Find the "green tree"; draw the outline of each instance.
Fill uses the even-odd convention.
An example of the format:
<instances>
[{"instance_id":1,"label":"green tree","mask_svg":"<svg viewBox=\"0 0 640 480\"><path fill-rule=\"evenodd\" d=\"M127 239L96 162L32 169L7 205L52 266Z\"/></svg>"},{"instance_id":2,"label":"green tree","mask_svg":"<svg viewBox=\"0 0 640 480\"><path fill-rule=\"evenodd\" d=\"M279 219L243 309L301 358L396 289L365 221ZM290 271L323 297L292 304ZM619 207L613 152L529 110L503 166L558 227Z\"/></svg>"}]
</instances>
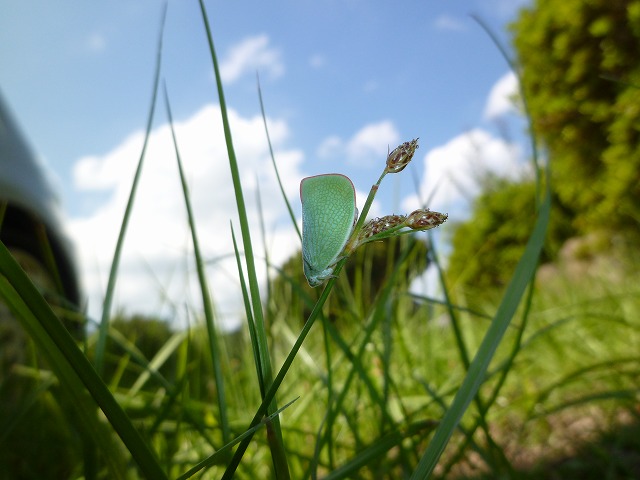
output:
<instances>
[{"instance_id":1,"label":"green tree","mask_svg":"<svg viewBox=\"0 0 640 480\"><path fill-rule=\"evenodd\" d=\"M535 202L535 182L527 179L515 182L509 180L488 176L483 183L483 193L476 198L472 206L471 219L454 225L451 241L452 250L446 272L450 287L462 287L470 299L476 298L483 302L495 289L506 286L523 251L534 224L536 215ZM569 220L569 213L560 208L555 208L552 213L546 245L542 257L543 262L554 258L563 242L572 232Z\"/></svg>"},{"instance_id":2,"label":"green tree","mask_svg":"<svg viewBox=\"0 0 640 480\"><path fill-rule=\"evenodd\" d=\"M522 74L522 84L529 105L535 131L547 147L552 164L553 187L564 206L573 211L573 223L580 233L606 229L627 233L638 232L640 193L640 0L563 0L535 0L529 8L523 10L513 27L515 47Z\"/></svg>"}]
</instances>

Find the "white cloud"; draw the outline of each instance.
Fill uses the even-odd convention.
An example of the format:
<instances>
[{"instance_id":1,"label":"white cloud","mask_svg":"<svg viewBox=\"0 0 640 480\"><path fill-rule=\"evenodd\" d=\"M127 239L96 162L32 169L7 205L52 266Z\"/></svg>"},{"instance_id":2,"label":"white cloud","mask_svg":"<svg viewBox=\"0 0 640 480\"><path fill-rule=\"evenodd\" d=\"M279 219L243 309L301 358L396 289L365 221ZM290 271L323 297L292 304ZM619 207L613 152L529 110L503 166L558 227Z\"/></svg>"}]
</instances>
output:
<instances>
[{"instance_id":1,"label":"white cloud","mask_svg":"<svg viewBox=\"0 0 640 480\"><path fill-rule=\"evenodd\" d=\"M344 143L340 137L336 135L333 135L326 138L317 149L317 154L319 158L332 158L337 157L344 152Z\"/></svg>"},{"instance_id":2,"label":"white cloud","mask_svg":"<svg viewBox=\"0 0 640 480\"><path fill-rule=\"evenodd\" d=\"M239 79L243 75L248 73L254 75L256 71L267 74L272 78L276 78L282 76L284 72L284 66L282 62L280 50L271 46L269 37L264 34L259 36L248 37L230 49L226 57L221 63L220 68L223 82L232 83Z\"/></svg>"},{"instance_id":3,"label":"white cloud","mask_svg":"<svg viewBox=\"0 0 640 480\"><path fill-rule=\"evenodd\" d=\"M427 206L433 210L448 213L452 216L466 213L468 202L480 192L480 180L485 173L493 173L514 179L522 173L523 167L520 159L522 155L519 147L494 136L484 130L476 128L454 138L445 144L428 151L424 158L424 175L420 188L420 197L414 195L403 201L403 207L407 211L423 206L421 202L427 201Z\"/></svg>"},{"instance_id":4,"label":"white cloud","mask_svg":"<svg viewBox=\"0 0 640 480\"><path fill-rule=\"evenodd\" d=\"M495 119L509 113L513 113L517 111L517 104L514 104L517 100L519 92L518 85L518 81L516 75L511 71L499 78L492 88L486 103L483 115L485 119Z\"/></svg>"},{"instance_id":5,"label":"white cloud","mask_svg":"<svg viewBox=\"0 0 640 480\"><path fill-rule=\"evenodd\" d=\"M385 159L389 149L393 149L399 142L400 135L391 121L384 121L374 124L367 125L357 132L349 141L346 146L348 158L350 162L359 162L362 160L373 161L377 158Z\"/></svg>"},{"instance_id":6,"label":"white cloud","mask_svg":"<svg viewBox=\"0 0 640 480\"><path fill-rule=\"evenodd\" d=\"M172 316L177 311L178 323L182 324L186 305L197 313L201 311L201 301L194 273L194 260L183 197L169 127L163 124L152 132L126 238L118 277L115 307L131 312ZM223 319L232 320L243 316L229 224L233 221L237 239L240 233L218 106L207 106L188 119L174 124L189 187L201 249L206 260L220 259L210 263L207 271L210 290ZM70 229L77 246L84 283L89 299L90 316L98 316L118 233L142 144L142 134L136 133L106 155L81 158L74 168L74 182L77 188L89 192L97 190L110 192L109 198L89 215L70 220ZM259 224L256 205L256 185L259 181L264 220L271 233L269 242L271 259L276 263L284 262L299 246L299 241L290 224L272 168L261 117L243 118L231 109L229 113L250 224L254 227ZM297 198L302 152L281 148L289 132L283 121L270 120L270 133L284 186L291 202ZM264 254L257 228L252 228L255 257L262 258ZM265 274L263 262L257 261L260 276Z\"/></svg>"},{"instance_id":7,"label":"white cloud","mask_svg":"<svg viewBox=\"0 0 640 480\"><path fill-rule=\"evenodd\" d=\"M316 152L320 158L333 158L344 157L348 163L364 166L372 165L375 161L385 162L388 150L396 147L399 143L400 136L393 122L386 120L381 122L365 125L349 139L345 141L338 136L331 136L325 139Z\"/></svg>"}]
</instances>

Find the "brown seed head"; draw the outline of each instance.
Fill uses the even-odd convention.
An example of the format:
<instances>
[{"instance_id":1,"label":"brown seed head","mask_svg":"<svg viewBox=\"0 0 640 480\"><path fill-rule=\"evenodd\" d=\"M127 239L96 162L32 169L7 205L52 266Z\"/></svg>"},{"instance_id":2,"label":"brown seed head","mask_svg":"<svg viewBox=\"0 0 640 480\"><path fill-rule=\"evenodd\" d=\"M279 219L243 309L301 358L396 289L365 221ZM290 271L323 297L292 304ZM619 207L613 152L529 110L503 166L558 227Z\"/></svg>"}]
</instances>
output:
<instances>
[{"instance_id":1,"label":"brown seed head","mask_svg":"<svg viewBox=\"0 0 640 480\"><path fill-rule=\"evenodd\" d=\"M385 173L397 173L401 171L406 167L413 157L415 152L418 147L418 140L417 138L409 142L405 142L389 153L387 159Z\"/></svg>"},{"instance_id":2,"label":"brown seed head","mask_svg":"<svg viewBox=\"0 0 640 480\"><path fill-rule=\"evenodd\" d=\"M404 223L407 217L404 215L390 215L371 220L364 225L360 234L360 239L365 239L378 234L386 230Z\"/></svg>"},{"instance_id":3,"label":"brown seed head","mask_svg":"<svg viewBox=\"0 0 640 480\"><path fill-rule=\"evenodd\" d=\"M414 230L427 230L438 226L445 222L449 215L431 211L428 209L418 209L411 213L405 222L406 226Z\"/></svg>"}]
</instances>

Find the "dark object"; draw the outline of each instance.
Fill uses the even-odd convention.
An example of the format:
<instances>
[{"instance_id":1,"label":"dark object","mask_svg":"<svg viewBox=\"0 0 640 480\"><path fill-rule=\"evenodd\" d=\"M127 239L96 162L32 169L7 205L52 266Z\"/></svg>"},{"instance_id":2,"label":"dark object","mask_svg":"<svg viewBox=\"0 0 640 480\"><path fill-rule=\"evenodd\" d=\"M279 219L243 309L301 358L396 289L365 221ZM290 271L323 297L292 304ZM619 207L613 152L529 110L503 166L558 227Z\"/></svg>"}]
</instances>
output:
<instances>
[{"instance_id":1,"label":"dark object","mask_svg":"<svg viewBox=\"0 0 640 480\"><path fill-rule=\"evenodd\" d=\"M49 300L64 308L77 311L81 302L80 285L70 242L64 233L60 210L59 201L53 189L45 167L39 162L28 145L10 114L0 95L0 238L12 252L37 285L41 287ZM83 327L78 321L66 325L75 336L82 333Z\"/></svg>"}]
</instances>

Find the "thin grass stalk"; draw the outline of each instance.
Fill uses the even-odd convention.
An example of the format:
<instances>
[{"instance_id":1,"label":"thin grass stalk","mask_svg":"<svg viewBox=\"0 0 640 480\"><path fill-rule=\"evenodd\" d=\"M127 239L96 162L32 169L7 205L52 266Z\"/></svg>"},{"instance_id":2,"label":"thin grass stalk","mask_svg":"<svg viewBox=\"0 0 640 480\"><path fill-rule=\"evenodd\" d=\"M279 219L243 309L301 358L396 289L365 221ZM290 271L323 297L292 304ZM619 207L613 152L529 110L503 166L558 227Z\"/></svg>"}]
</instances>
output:
<instances>
[{"instance_id":1,"label":"thin grass stalk","mask_svg":"<svg viewBox=\"0 0 640 480\"><path fill-rule=\"evenodd\" d=\"M384 398L380 396L374 386L372 381L362 365L362 359L370 339L378 326L386 316L383 310L389 298L400 268L408 255L406 250L397 263L390 276L389 280L376 300L372 320L366 328L355 356L351 351L349 347L333 325L325 321L326 327L338 347L342 349L345 356L350 361L352 366L333 404L329 404L327 412L320 428L316 436L316 443L313 460L305 477L317 478L317 469L321 452L325 445L329 444L329 440L332 435L332 427L340 411L348 393L351 383L357 374L362 380L366 387L372 401L380 406L380 412L384 420L381 425L385 423L393 424L393 420ZM323 425L327 423L327 428L322 432Z\"/></svg>"},{"instance_id":2,"label":"thin grass stalk","mask_svg":"<svg viewBox=\"0 0 640 480\"><path fill-rule=\"evenodd\" d=\"M222 368L218 334L210 292L206 275L204 261L201 253L189 191L182 163L174 128L168 93L165 84L164 93L165 105L170 126L180 177L192 240L196 265L208 335L210 352L214 371L214 380L216 385L217 399L223 443L227 443L231 438Z\"/></svg>"},{"instance_id":3,"label":"thin grass stalk","mask_svg":"<svg viewBox=\"0 0 640 480\"><path fill-rule=\"evenodd\" d=\"M334 271L335 277L330 278L303 327L298 337L265 395L250 424L248 429L255 427L266 413L268 405L275 396L276 393L289 370L297 354L319 315L336 281L336 279L346 262L346 257L338 263ZM253 433L242 440L239 445L222 478L228 480L232 478L251 440Z\"/></svg>"},{"instance_id":4,"label":"thin grass stalk","mask_svg":"<svg viewBox=\"0 0 640 480\"><path fill-rule=\"evenodd\" d=\"M302 236L291 205L284 190L275 158L269 133L267 121L264 106L259 77L257 74L257 85L259 100L263 122L265 128L265 132L269 148L270 155L280 190L290 216L291 221L294 226L299 239L302 240Z\"/></svg>"},{"instance_id":5,"label":"thin grass stalk","mask_svg":"<svg viewBox=\"0 0 640 480\"><path fill-rule=\"evenodd\" d=\"M515 72L518 78L518 87L524 111L529 124L529 132L530 146L532 154L532 161L534 165L534 172L536 176L536 197L538 201L537 205L541 205L543 196L542 187L542 183L543 179L541 173L540 157L538 147L538 142L533 127L530 110L528 103L527 97L524 93L523 87L519 71L516 64L510 56L505 47L498 37L482 18L475 14L470 15L480 26L490 38L494 44L499 50L503 57L507 62L512 71Z\"/></svg>"},{"instance_id":6,"label":"thin grass stalk","mask_svg":"<svg viewBox=\"0 0 640 480\"><path fill-rule=\"evenodd\" d=\"M332 363L331 345L329 341L330 332L329 331L330 324L323 318L322 324L323 328L323 344L325 353L325 357L327 377L326 387L327 393L327 405L329 406L333 403L334 391L334 385ZM329 435L327 443L328 455L328 466L332 471L335 467L335 458L333 450L334 446L333 441L333 436Z\"/></svg>"},{"instance_id":7,"label":"thin grass stalk","mask_svg":"<svg viewBox=\"0 0 640 480\"><path fill-rule=\"evenodd\" d=\"M477 427L481 427L490 446L492 447L489 452L490 456L484 458L495 471L500 463L504 465L511 471L510 463L500 448L496 448L496 444L491 433L486 417L486 413L488 408L478 393L474 399L475 404L479 414L476 418L476 426L469 430L472 437ZM437 269L450 318L459 355L463 362L464 368L468 373L470 365L467 348L464 342L459 322L459 318L451 302L445 279L444 271L439 261L436 253L433 250L431 256ZM470 442L469 436L466 436L466 443ZM432 251L435 242L431 241ZM496 459L495 455L499 456Z\"/></svg>"},{"instance_id":8,"label":"thin grass stalk","mask_svg":"<svg viewBox=\"0 0 640 480\"><path fill-rule=\"evenodd\" d=\"M266 277L267 299L272 299L271 288L270 274L271 268L271 264L268 245L267 238L261 199L259 178L256 175L256 204L258 213L260 233L263 246Z\"/></svg>"},{"instance_id":9,"label":"thin grass stalk","mask_svg":"<svg viewBox=\"0 0 640 480\"><path fill-rule=\"evenodd\" d=\"M242 267L241 257L232 223L231 222L230 228L239 277L245 308L253 355L259 386L261 394L261 398L264 398L265 392L265 382L263 376L263 372L260 366L260 355L258 349L257 333L252 311L250 307L251 303Z\"/></svg>"},{"instance_id":10,"label":"thin grass stalk","mask_svg":"<svg viewBox=\"0 0 640 480\"><path fill-rule=\"evenodd\" d=\"M109 322L117 277L118 269L125 237L130 218L141 173L152 126L155 109L160 77L162 52L163 36L167 7L167 2L165 1L161 16L161 25L158 39L152 98L148 116L146 130L142 150L140 155L119 233L110 269L98 334L94 363L98 374L102 376L104 367L104 358L108 333Z\"/></svg>"},{"instance_id":11,"label":"thin grass stalk","mask_svg":"<svg viewBox=\"0 0 640 480\"><path fill-rule=\"evenodd\" d=\"M218 464L229 455L231 450L234 446L248 437L252 437L255 432L279 416L279 414L299 399L295 397L295 399L287 403L272 414L263 418L263 419L254 426L248 429L240 435L222 447L209 457L202 461L180 476L175 480L186 480L202 470L212 466Z\"/></svg>"},{"instance_id":12,"label":"thin grass stalk","mask_svg":"<svg viewBox=\"0 0 640 480\"><path fill-rule=\"evenodd\" d=\"M220 72L210 27L203 0L199 0L203 20L206 32L215 75L230 168L232 177L240 224L251 297L251 301L256 328L260 366L264 383L264 389L272 384L273 376L264 320L249 226L237 162L235 154L227 112ZM278 416L272 422L275 434L268 437L270 447L276 475L277 478L288 479L289 475L281 429ZM267 413L271 414L277 410L275 395L270 402Z\"/></svg>"}]
</instances>

